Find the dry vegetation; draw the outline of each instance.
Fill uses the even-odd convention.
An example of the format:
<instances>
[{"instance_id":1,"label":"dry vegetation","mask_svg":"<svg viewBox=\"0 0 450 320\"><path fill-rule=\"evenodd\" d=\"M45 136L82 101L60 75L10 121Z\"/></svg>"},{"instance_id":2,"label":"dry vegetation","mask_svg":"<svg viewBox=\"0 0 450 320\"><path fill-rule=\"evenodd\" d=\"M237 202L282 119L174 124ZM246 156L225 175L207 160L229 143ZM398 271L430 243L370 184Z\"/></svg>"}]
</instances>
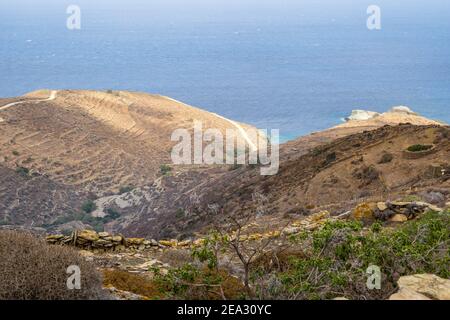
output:
<instances>
[{"instance_id":1,"label":"dry vegetation","mask_svg":"<svg viewBox=\"0 0 450 320\"><path fill-rule=\"evenodd\" d=\"M0 231L0 272L1 276L0 287L0 299L15 300L67 300L90 299L104 299L108 298L102 287L101 277L93 265L87 262L73 249L67 247L51 246L46 244L44 240L37 238L30 234L11 231ZM67 290L67 280L70 275L66 274L67 268L72 265L80 266L81 273L81 290Z\"/></svg>"}]
</instances>

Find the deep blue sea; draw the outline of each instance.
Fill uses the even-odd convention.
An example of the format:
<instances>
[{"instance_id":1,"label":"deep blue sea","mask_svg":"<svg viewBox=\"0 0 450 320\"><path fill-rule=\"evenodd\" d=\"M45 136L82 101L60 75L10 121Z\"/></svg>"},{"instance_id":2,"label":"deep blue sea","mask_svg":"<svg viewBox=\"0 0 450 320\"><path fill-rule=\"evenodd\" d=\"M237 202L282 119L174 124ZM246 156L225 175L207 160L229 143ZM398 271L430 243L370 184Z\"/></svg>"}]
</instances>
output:
<instances>
[{"instance_id":1,"label":"deep blue sea","mask_svg":"<svg viewBox=\"0 0 450 320\"><path fill-rule=\"evenodd\" d=\"M279 128L283 138L288 139L337 124L354 109L386 110L395 105L406 105L428 117L450 122L450 0L415 1L411 0L386 1L276 0L164 0L95 1L81 0L0 0L0 97L16 96L41 88L64 89L120 89L162 94L242 122L250 123L261 128ZM380 4L382 30L370 31L366 28L367 8L372 3ZM81 7L81 30L67 30L66 25L66 7L75 3Z\"/></svg>"}]
</instances>

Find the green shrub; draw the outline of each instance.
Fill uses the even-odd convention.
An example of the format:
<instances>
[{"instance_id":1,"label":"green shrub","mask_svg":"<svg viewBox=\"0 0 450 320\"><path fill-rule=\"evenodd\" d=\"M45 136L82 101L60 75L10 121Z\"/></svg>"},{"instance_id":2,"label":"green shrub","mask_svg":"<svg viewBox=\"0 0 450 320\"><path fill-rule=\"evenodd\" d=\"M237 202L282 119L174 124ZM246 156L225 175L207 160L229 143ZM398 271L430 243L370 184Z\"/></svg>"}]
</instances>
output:
<instances>
[{"instance_id":1,"label":"green shrub","mask_svg":"<svg viewBox=\"0 0 450 320\"><path fill-rule=\"evenodd\" d=\"M19 167L17 168L16 169L16 173L17 173L24 177L28 177L30 172L28 168L23 167Z\"/></svg>"},{"instance_id":2,"label":"green shrub","mask_svg":"<svg viewBox=\"0 0 450 320\"><path fill-rule=\"evenodd\" d=\"M381 164L390 163L393 159L394 158L392 154L390 153L384 153L378 163Z\"/></svg>"},{"instance_id":3,"label":"green shrub","mask_svg":"<svg viewBox=\"0 0 450 320\"><path fill-rule=\"evenodd\" d=\"M340 296L355 299L386 299L394 290L399 276L420 273L432 273L444 278L450 278L449 262L450 217L448 213L429 212L417 219L406 223L396 229L384 228L378 225L374 226L369 230L363 229L359 222L338 221L326 223L324 227L311 233L304 233L294 238L296 245L306 249L307 256L298 258L294 256L290 259L289 265L284 272L276 273L276 277L281 284L281 290L276 298L321 299L328 299ZM366 286L367 277L366 271L369 265L378 265L382 272L382 290L369 290ZM258 283L264 283L260 277Z\"/></svg>"},{"instance_id":4,"label":"green shrub","mask_svg":"<svg viewBox=\"0 0 450 320\"><path fill-rule=\"evenodd\" d=\"M119 192L119 194L122 194L127 193L133 190L134 188L133 186L129 185L130 186L126 186L120 187Z\"/></svg>"},{"instance_id":5,"label":"green shrub","mask_svg":"<svg viewBox=\"0 0 450 320\"><path fill-rule=\"evenodd\" d=\"M116 210L112 208L108 208L107 211L108 216L104 218L108 218L108 220L114 220L120 217L120 213L116 211Z\"/></svg>"},{"instance_id":6,"label":"green shrub","mask_svg":"<svg viewBox=\"0 0 450 320\"><path fill-rule=\"evenodd\" d=\"M170 173L172 170L172 168L168 165L163 164L163 165L160 166L160 171L162 175L166 175Z\"/></svg>"},{"instance_id":7,"label":"green shrub","mask_svg":"<svg viewBox=\"0 0 450 320\"><path fill-rule=\"evenodd\" d=\"M413 152L419 152L429 150L434 146L430 145L426 145L416 144L407 148L408 151Z\"/></svg>"},{"instance_id":8,"label":"green shrub","mask_svg":"<svg viewBox=\"0 0 450 320\"><path fill-rule=\"evenodd\" d=\"M164 298L177 299L201 300L232 299L238 299L243 298L244 287L240 280L232 276L227 272L223 270L214 270L207 268L199 268L191 264L185 264L182 267L171 269L165 274L161 273L158 268L152 268L154 275L153 281L159 289Z\"/></svg>"},{"instance_id":9,"label":"green shrub","mask_svg":"<svg viewBox=\"0 0 450 320\"><path fill-rule=\"evenodd\" d=\"M90 200L87 200L82 206L82 210L86 213L91 213L97 209L97 207L94 201Z\"/></svg>"}]
</instances>

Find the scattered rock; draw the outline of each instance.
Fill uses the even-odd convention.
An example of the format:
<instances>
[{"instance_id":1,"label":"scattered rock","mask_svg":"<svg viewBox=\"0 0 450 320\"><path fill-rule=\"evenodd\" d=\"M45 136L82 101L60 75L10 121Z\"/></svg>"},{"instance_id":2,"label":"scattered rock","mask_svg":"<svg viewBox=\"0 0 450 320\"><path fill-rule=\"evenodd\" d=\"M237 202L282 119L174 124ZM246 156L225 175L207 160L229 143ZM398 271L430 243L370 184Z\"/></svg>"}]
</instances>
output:
<instances>
[{"instance_id":1,"label":"scattered rock","mask_svg":"<svg viewBox=\"0 0 450 320\"><path fill-rule=\"evenodd\" d=\"M177 241L175 240L160 240L159 243L160 244L163 246L168 247L176 247L177 245Z\"/></svg>"},{"instance_id":2,"label":"scattered rock","mask_svg":"<svg viewBox=\"0 0 450 320\"><path fill-rule=\"evenodd\" d=\"M391 222L403 222L408 221L407 215L406 217L404 214L396 214L388 220Z\"/></svg>"},{"instance_id":3,"label":"scattered rock","mask_svg":"<svg viewBox=\"0 0 450 320\"><path fill-rule=\"evenodd\" d=\"M392 300L400 300L416 298L417 299L450 300L450 280L441 278L432 274L419 274L415 275L402 277L398 280L399 292L393 295L388 299Z\"/></svg>"},{"instance_id":4,"label":"scattered rock","mask_svg":"<svg viewBox=\"0 0 450 320\"><path fill-rule=\"evenodd\" d=\"M325 210L311 215L310 218L310 220L316 222L326 219L330 217L330 215L329 211Z\"/></svg>"},{"instance_id":5,"label":"scattered rock","mask_svg":"<svg viewBox=\"0 0 450 320\"><path fill-rule=\"evenodd\" d=\"M92 242L95 241L99 240L99 236L95 231L91 230L84 230L77 233L77 240L84 240Z\"/></svg>"},{"instance_id":6,"label":"scattered rock","mask_svg":"<svg viewBox=\"0 0 450 320\"><path fill-rule=\"evenodd\" d=\"M353 210L350 216L351 219L362 221L365 223L370 223L374 221L375 219L374 212L375 214L375 209L377 208L377 204L375 203L361 203Z\"/></svg>"},{"instance_id":7,"label":"scattered rock","mask_svg":"<svg viewBox=\"0 0 450 320\"><path fill-rule=\"evenodd\" d=\"M430 192L425 192L421 193L422 198L427 202L434 205L440 205L445 202L445 195L439 192L432 191Z\"/></svg>"},{"instance_id":8,"label":"scattered rock","mask_svg":"<svg viewBox=\"0 0 450 320\"><path fill-rule=\"evenodd\" d=\"M143 244L145 240L144 238L127 238L126 241L127 245L131 246L136 245L134 246L139 246Z\"/></svg>"},{"instance_id":9,"label":"scattered rock","mask_svg":"<svg viewBox=\"0 0 450 320\"><path fill-rule=\"evenodd\" d=\"M283 234L286 235L291 235L296 234L300 232L301 232L302 228L301 227L297 227L292 226L288 227L283 230Z\"/></svg>"},{"instance_id":10,"label":"scattered rock","mask_svg":"<svg viewBox=\"0 0 450 320\"><path fill-rule=\"evenodd\" d=\"M383 211L388 209L388 208L385 202L378 202L377 205L378 210Z\"/></svg>"},{"instance_id":11,"label":"scattered rock","mask_svg":"<svg viewBox=\"0 0 450 320\"><path fill-rule=\"evenodd\" d=\"M392 202L385 202L387 203L380 202L376 204L376 208L374 214L375 218L379 220L386 221L393 221L392 218L397 222L402 222L405 218L400 216L394 217L397 215L404 215L407 219L413 219L419 215L424 213L429 210L440 212L442 211L442 209L434 205L424 202L408 202L394 201Z\"/></svg>"}]
</instances>

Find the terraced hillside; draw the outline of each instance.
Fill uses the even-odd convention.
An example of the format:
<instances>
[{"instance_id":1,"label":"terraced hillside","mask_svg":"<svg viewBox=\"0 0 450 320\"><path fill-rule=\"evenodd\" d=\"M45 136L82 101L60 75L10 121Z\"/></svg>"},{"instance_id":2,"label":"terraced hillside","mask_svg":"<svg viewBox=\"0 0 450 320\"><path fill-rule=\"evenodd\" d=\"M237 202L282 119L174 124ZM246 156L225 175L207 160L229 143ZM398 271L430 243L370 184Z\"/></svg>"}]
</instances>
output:
<instances>
[{"instance_id":1,"label":"terraced hillside","mask_svg":"<svg viewBox=\"0 0 450 320\"><path fill-rule=\"evenodd\" d=\"M174 143L170 141L171 133L178 128L192 129L194 120L202 121L204 128L216 128L225 132L226 128L236 129L236 125L247 129L249 126L237 124L219 116L184 104L162 96L128 92L64 91L55 92L54 99L49 99L50 91L38 91L16 99L4 99L0 100L2 106L18 101L22 102L1 110L0 135L0 164L14 170L21 165L31 171L45 174L56 183L64 184L102 195L117 191L124 186L141 186L151 183L159 174L161 165L170 162L170 151Z\"/></svg>"},{"instance_id":2,"label":"terraced hillside","mask_svg":"<svg viewBox=\"0 0 450 320\"><path fill-rule=\"evenodd\" d=\"M76 208L80 208L83 200L88 196L85 192L63 184L54 182L45 176L37 174L30 175L24 168L18 168L16 171L0 165L0 225L5 225L18 226L27 228L36 227L51 223L56 219L69 213Z\"/></svg>"}]
</instances>

